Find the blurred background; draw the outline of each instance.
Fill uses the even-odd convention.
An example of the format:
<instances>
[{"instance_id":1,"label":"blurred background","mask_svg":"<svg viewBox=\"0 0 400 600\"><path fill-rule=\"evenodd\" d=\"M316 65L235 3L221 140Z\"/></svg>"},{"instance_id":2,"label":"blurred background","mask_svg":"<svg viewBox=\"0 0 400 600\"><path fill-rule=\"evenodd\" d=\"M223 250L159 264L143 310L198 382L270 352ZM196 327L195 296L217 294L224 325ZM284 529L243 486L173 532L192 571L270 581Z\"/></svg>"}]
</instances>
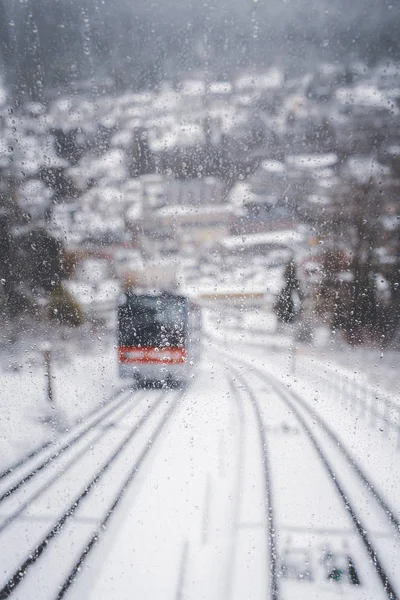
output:
<instances>
[{"instance_id":1,"label":"blurred background","mask_svg":"<svg viewBox=\"0 0 400 600\"><path fill-rule=\"evenodd\" d=\"M115 342L116 308L123 290L149 288L177 290L199 300L213 321L230 329L260 332L291 347L294 340L311 350L352 348L356 365L368 355L373 366L388 356L386 383L398 385L392 366L399 340L400 270L400 69L399 4L387 2L272 2L244 0L196 3L180 0L150 3L59 0L0 0L0 307L3 333L0 343L4 369L13 372L42 362L41 342L53 342L52 357L64 361L78 351L96 352L101 340L110 350Z\"/></svg>"}]
</instances>

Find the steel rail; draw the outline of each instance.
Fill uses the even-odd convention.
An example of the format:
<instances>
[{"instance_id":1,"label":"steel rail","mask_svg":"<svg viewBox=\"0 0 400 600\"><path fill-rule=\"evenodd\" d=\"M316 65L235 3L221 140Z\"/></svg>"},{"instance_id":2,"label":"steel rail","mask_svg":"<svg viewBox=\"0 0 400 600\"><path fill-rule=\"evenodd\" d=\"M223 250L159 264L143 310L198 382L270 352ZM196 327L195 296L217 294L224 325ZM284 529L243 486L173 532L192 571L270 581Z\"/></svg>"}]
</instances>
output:
<instances>
[{"instance_id":1,"label":"steel rail","mask_svg":"<svg viewBox=\"0 0 400 600\"><path fill-rule=\"evenodd\" d=\"M162 394L138 421L134 425L118 447L92 478L81 493L75 498L68 508L47 533L17 569L0 591L0 600L3 600L11 596L25 577L29 570L49 547L51 542L57 535L61 533L65 524L74 514L82 502L96 485L102 477L109 469L118 457L144 425L159 406L162 400L163 396Z\"/></svg>"},{"instance_id":2,"label":"steel rail","mask_svg":"<svg viewBox=\"0 0 400 600\"><path fill-rule=\"evenodd\" d=\"M234 358L235 362L247 368L251 367L252 371L258 375L263 381L267 382L290 409L300 423L329 475L332 482L336 488L343 503L350 516L354 526L362 541L389 600L399 600L399 596L396 591L385 570L381 560L368 535L367 531L343 487L339 482L338 478L333 468L311 430L296 407L292 399L288 398L293 394L284 389L282 384L269 374L264 373L262 370L240 359Z\"/></svg>"},{"instance_id":3,"label":"steel rail","mask_svg":"<svg viewBox=\"0 0 400 600\"><path fill-rule=\"evenodd\" d=\"M396 533L400 533L400 521L396 516L395 512L374 486L359 463L349 451L323 418L310 408L306 402L295 392L291 389L290 394L295 401L302 406L305 411L317 421L320 426L332 440L345 457L348 465L352 468L368 489L375 500L379 504L383 511L385 516L396 531ZM251 364L252 369L260 374L263 378L268 377L272 378L273 376L262 371L258 368ZM284 393L289 393L279 381L275 380L276 385L280 386ZM233 359L249 366L250 364L235 358ZM272 385L271 381L268 382Z\"/></svg>"},{"instance_id":4,"label":"steel rail","mask_svg":"<svg viewBox=\"0 0 400 600\"><path fill-rule=\"evenodd\" d=\"M0 504L6 499L13 494L51 463L73 447L78 441L92 429L97 426L130 399L129 395L122 399L111 407L103 414L88 425L74 437L62 446L31 471L20 479L7 490L0 495Z\"/></svg>"},{"instance_id":5,"label":"steel rail","mask_svg":"<svg viewBox=\"0 0 400 600\"><path fill-rule=\"evenodd\" d=\"M163 414L162 418L153 432L151 436L151 442L146 445L140 454L106 512L104 517L92 535L72 569L62 585L60 590L56 597L57 600L61 600L65 595L70 587L74 582L84 562L101 537L101 535L130 485L135 478L140 467L160 435L165 425L171 416L177 406L178 400L182 395L181 392L170 406L168 410Z\"/></svg>"},{"instance_id":6,"label":"steel rail","mask_svg":"<svg viewBox=\"0 0 400 600\"><path fill-rule=\"evenodd\" d=\"M255 414L261 448L263 469L267 531L267 543L269 564L268 569L270 573L270 581L268 599L274 600L278 600L279 596L279 589L277 569L276 535L275 520L272 497L271 473L269 463L269 456L266 436L260 408L257 400L252 390L240 372L231 368L231 371L242 386L248 397ZM231 377L231 382L238 392L240 388L238 386Z\"/></svg>"},{"instance_id":7,"label":"steel rail","mask_svg":"<svg viewBox=\"0 0 400 600\"><path fill-rule=\"evenodd\" d=\"M29 499L24 501L14 512L6 517L0 524L0 534L16 520L33 502L39 498L59 479L84 456L88 451L93 449L106 435L108 430L101 430L94 439L89 439L88 443L84 446L63 466L61 470L57 471L51 479L45 483L34 492ZM133 406L127 406L118 417L119 419L123 418L137 407L137 403Z\"/></svg>"},{"instance_id":8,"label":"steel rail","mask_svg":"<svg viewBox=\"0 0 400 600\"><path fill-rule=\"evenodd\" d=\"M0 474L0 481L9 475L14 474L16 469L23 466L32 459L39 455L40 453L45 451L49 447L55 444L57 440L48 440L37 447L17 461L4 469ZM85 420L91 417L98 409L98 407L96 407L87 413L81 418L75 422L74 427L75 428L82 424ZM126 391L126 389L119 389L113 394L104 402L104 406L108 404L117 400L119 395Z\"/></svg>"}]
</instances>

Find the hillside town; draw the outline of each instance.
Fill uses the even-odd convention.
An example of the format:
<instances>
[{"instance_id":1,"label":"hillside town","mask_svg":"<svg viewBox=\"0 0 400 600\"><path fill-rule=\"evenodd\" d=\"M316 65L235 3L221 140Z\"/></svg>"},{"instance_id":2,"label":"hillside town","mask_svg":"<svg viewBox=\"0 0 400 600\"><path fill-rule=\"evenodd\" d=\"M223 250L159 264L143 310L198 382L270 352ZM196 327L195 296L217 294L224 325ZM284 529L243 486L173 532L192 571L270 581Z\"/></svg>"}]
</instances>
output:
<instances>
[{"instance_id":1,"label":"hillside town","mask_svg":"<svg viewBox=\"0 0 400 600\"><path fill-rule=\"evenodd\" d=\"M46 235L64 265L45 275L51 283L29 285L29 272L2 265L1 301L13 314L33 306L35 314L45 315L56 286L72 297L85 317L102 320L112 313L122 290L135 287L180 289L204 301L237 301L264 309L274 307L284 284L285 267L293 260L300 285L303 322L313 313L313 321L339 322L341 317L334 314L338 286L351 282L354 255L363 260L362 239L366 244L369 271L378 300L386 308L398 293L397 276L399 263L400 113L400 64L384 62L371 68L360 62L345 64L326 63L293 79L278 68L237 73L229 80L210 80L202 71L178 80L162 81L154 91L116 93L107 88L94 99L90 90L82 89L70 95L50 95L45 103L27 102L17 109L9 109L7 89L1 88L1 144L0 151L2 226L10 234L3 239L3 253L18 247L20 263L31 260L32 235ZM361 246L355 238L360 232Z\"/></svg>"}]
</instances>

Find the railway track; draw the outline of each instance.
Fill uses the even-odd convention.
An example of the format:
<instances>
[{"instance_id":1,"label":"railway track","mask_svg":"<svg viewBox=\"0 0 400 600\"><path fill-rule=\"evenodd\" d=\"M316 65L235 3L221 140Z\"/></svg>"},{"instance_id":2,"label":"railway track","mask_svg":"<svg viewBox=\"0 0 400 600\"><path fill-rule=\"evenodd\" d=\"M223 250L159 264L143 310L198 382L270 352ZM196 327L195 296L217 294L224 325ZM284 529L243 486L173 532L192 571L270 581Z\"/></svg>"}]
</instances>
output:
<instances>
[{"instance_id":1,"label":"railway track","mask_svg":"<svg viewBox=\"0 0 400 600\"><path fill-rule=\"evenodd\" d=\"M48 440L41 444L12 464L5 468L0 474L0 481L5 478L18 472L18 470L26 465L42 454L49 448L54 447L59 440ZM103 410L107 411L111 408L114 408L114 405L119 402L121 396L126 394L125 390L118 390L115 394L110 397L100 410L101 413ZM82 418L76 421L73 430L78 429L82 423L88 423L91 417L99 413L99 407L96 407L91 410ZM70 437L68 434L66 438Z\"/></svg>"},{"instance_id":2,"label":"railway track","mask_svg":"<svg viewBox=\"0 0 400 600\"><path fill-rule=\"evenodd\" d=\"M400 405L392 400L388 394L369 385L358 381L344 374L338 375L331 366L327 371L316 360L312 364L312 370L313 380L317 379L327 390L327 394L331 397L335 396L343 405L354 413L358 412L357 417L369 420L369 425L386 433L385 439L392 442L399 450L400 446ZM247 347L265 351L265 344L254 342L243 342ZM274 352L283 350L287 352L291 350L286 347L278 347L268 346L268 350ZM334 373L336 380L331 377Z\"/></svg>"},{"instance_id":3,"label":"railway track","mask_svg":"<svg viewBox=\"0 0 400 600\"><path fill-rule=\"evenodd\" d=\"M88 419L75 427L71 433L63 438L60 443L53 443L47 442L34 451L28 454L16 464L3 471L2 477L6 481L0 485L0 511L2 502L17 491L30 480L37 476L40 472L62 456L72 450L78 442L86 436L108 418L112 416L121 406L127 402L130 397L130 392L125 392L115 398L111 405L107 405L105 409L100 410L100 414L93 418L91 414Z\"/></svg>"},{"instance_id":4,"label":"railway track","mask_svg":"<svg viewBox=\"0 0 400 600\"><path fill-rule=\"evenodd\" d=\"M299 429L303 431L336 491L346 513L350 517L353 528L364 549L385 594L391 600L395 600L399 598L395 585L397 569L400 559L400 545L397 537L400 531L398 517L379 493L360 466L334 432L324 420L312 410L302 398L290 391L277 379L246 361L240 360L227 352L231 361L229 367L232 371L232 362L245 371L239 376L243 386L255 406L260 402L252 390L254 383L254 376L273 390L298 424ZM390 531L391 537L379 535L370 524L371 519L376 526L386 532ZM275 571L278 567L270 560L269 568ZM252 380L250 384L248 374L251 368ZM279 598L279 587L274 597ZM270 498L270 511L272 503ZM277 579L279 586L279 575Z\"/></svg>"},{"instance_id":5,"label":"railway track","mask_svg":"<svg viewBox=\"0 0 400 600\"><path fill-rule=\"evenodd\" d=\"M262 503L265 509L265 516L264 521L265 525L266 541L265 545L267 550L266 556L265 573L267 576L267 582L266 587L268 591L268 597L272 600L278 600L279 596L279 583L277 569L277 559L276 536L275 521L270 466L270 461L267 442L266 433L259 404L251 388L246 382L245 378L235 369L231 369L230 386L233 395L239 404L240 418L241 423L245 422L244 411L240 404L246 401L242 398L241 391L246 394L247 403L250 407L254 415L254 421L258 436L261 461L261 467L263 472ZM241 457L238 464L239 471L237 496L240 497L240 486L243 485L243 458ZM242 446L246 443L244 438L249 436L249 428L241 430L241 439L238 445ZM236 527L240 527L240 522L245 516L240 514L240 508L238 508L236 516ZM228 578L232 579L233 573L230 573ZM232 591L227 596L231 597ZM230 582L230 589L232 585Z\"/></svg>"},{"instance_id":6,"label":"railway track","mask_svg":"<svg viewBox=\"0 0 400 600\"><path fill-rule=\"evenodd\" d=\"M27 485L45 466L49 467L48 477L38 485L35 486L33 492L25 494L29 497L16 502L17 506L13 511L0 521L0 534L8 527L41 496L48 490L72 468L88 453L94 449L105 437L105 432L103 428L98 426L108 417L117 420L122 419L132 411L132 405L128 402L129 396L124 402L116 407L99 422L93 431L97 432L93 438L91 430L85 430L88 440L77 448L73 447L77 445L81 438L75 439L67 449L71 451L68 455L72 453L72 457L60 464L53 461L48 462L47 460L41 463L42 469L36 469L23 478L16 484L3 493L3 500L5 500L20 489L23 485ZM57 459L63 458L64 452L56 455ZM63 449L67 447L62 446Z\"/></svg>"},{"instance_id":7,"label":"railway track","mask_svg":"<svg viewBox=\"0 0 400 600\"><path fill-rule=\"evenodd\" d=\"M397 566L400 562L399 518L332 428L309 404L264 369L219 348L204 376L222 372L215 363L223 365L224 376L212 385L210 397L205 397L202 378L197 392L168 430L168 457L150 453L179 402L180 391L138 391L119 395L113 404L88 417L56 445L43 450L0 479L0 545L13 551L3 553L3 577L0 598L31 598L39 589L41 600L69 597L110 597L116 569L122 578L115 589L129 597L131 576L145 578L134 582L137 591L159 589L147 580L153 578L152 564L142 573L134 556L156 556L154 564L168 564L171 576L164 575L177 599L198 598L205 564L213 566L206 590L222 600L240 600L244 597L276 599L316 594L320 597L385 598L397 600ZM330 562L329 544L333 539L333 554L344 547L347 573L331 567L323 589L306 587L304 581L315 586L323 552ZM318 573L314 555L306 568L291 579L289 537L293 548L319 546ZM112 566L104 577L105 588L94 580L95 566L104 556ZM194 474L198 478L188 495L175 505L176 493L191 485ZM174 536L155 536L153 520ZM132 501L145 481L146 492L132 508ZM295 511L310 500L310 510L303 515ZM125 532L121 526L130 511L130 525ZM342 575L348 588L335 585ZM152 471L142 467L154 459ZM175 474L171 488L169 473ZM164 473L164 464L173 471ZM311 502L316 491L318 500ZM172 517L172 526L165 522Z\"/></svg>"},{"instance_id":8,"label":"railway track","mask_svg":"<svg viewBox=\"0 0 400 600\"><path fill-rule=\"evenodd\" d=\"M31 589L41 589L41 598L62 598L73 583L83 563L107 526L126 492L129 488L175 407L181 394L177 392L127 392L116 398L114 403L100 414L86 420L57 448L53 448L33 464L30 458L5 477L3 483L10 483L1 493L0 545L14 549L3 561L2 569L6 576L0 591L0 599L13 596L24 597ZM62 565L56 559L62 547ZM75 542L72 549L70 542L72 531ZM29 463L31 470L26 470ZM46 574L43 580L43 569Z\"/></svg>"}]
</instances>

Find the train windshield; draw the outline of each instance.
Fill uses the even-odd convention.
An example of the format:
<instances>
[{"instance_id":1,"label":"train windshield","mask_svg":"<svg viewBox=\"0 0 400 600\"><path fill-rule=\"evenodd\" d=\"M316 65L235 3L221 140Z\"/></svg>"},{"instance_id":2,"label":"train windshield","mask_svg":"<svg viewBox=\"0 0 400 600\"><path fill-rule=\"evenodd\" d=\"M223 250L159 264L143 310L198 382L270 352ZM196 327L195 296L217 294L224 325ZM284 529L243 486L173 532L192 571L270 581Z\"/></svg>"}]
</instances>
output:
<instances>
[{"instance_id":1,"label":"train windshield","mask_svg":"<svg viewBox=\"0 0 400 600\"><path fill-rule=\"evenodd\" d=\"M180 297L139 295L137 296L128 296L125 304L119 308L118 314L119 334L119 345L133 347L150 347L154 346L165 347L180 347L184 346L187 329L187 307L185 298Z\"/></svg>"}]
</instances>

